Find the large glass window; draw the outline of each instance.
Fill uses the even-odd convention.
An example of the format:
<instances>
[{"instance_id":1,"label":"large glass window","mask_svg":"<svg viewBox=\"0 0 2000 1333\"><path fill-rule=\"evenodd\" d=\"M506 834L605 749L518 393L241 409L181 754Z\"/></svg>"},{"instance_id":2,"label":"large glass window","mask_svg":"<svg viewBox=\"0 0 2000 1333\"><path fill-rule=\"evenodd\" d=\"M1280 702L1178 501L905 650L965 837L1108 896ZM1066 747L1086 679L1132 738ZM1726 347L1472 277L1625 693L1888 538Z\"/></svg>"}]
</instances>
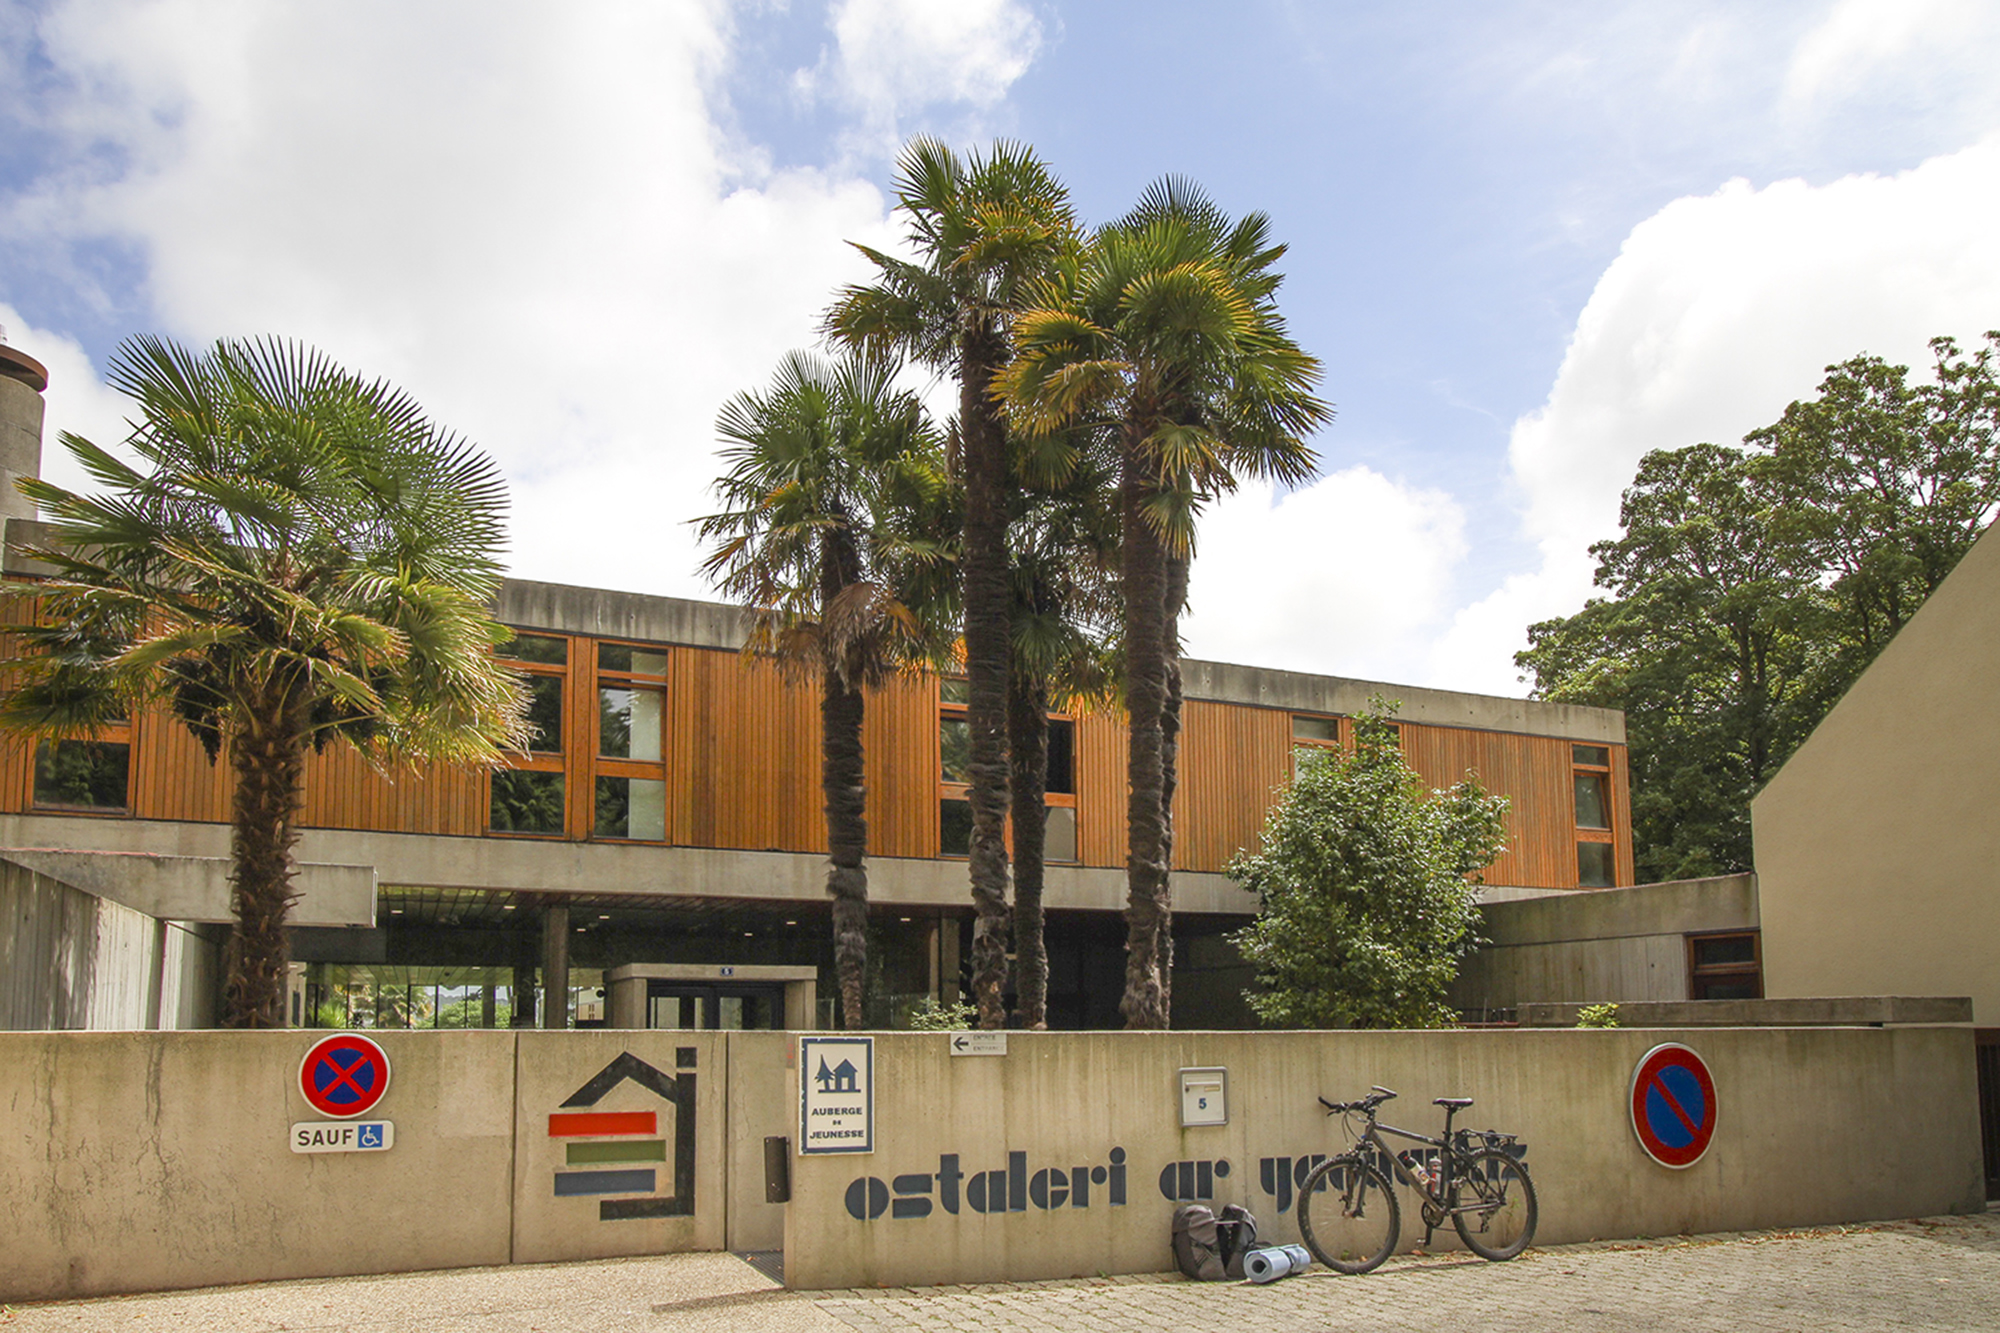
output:
<instances>
[{"instance_id":1,"label":"large glass window","mask_svg":"<svg viewBox=\"0 0 2000 1333\"><path fill-rule=\"evenodd\" d=\"M1572 744L1574 815L1578 854L1578 883L1580 887L1612 887L1618 883L1612 813L1611 753L1608 746Z\"/></svg>"},{"instance_id":2,"label":"large glass window","mask_svg":"<svg viewBox=\"0 0 2000 1333\"><path fill-rule=\"evenodd\" d=\"M665 838L665 784L663 780L600 776L596 780L596 805L595 832L598 837L658 841Z\"/></svg>"},{"instance_id":3,"label":"large glass window","mask_svg":"<svg viewBox=\"0 0 2000 1333\"><path fill-rule=\"evenodd\" d=\"M597 838L661 842L667 838L665 763L667 679L670 657L667 649L619 643L597 644L598 725L593 834Z\"/></svg>"},{"instance_id":4,"label":"large glass window","mask_svg":"<svg viewBox=\"0 0 2000 1333\"><path fill-rule=\"evenodd\" d=\"M1295 781L1307 761L1336 752L1339 742L1339 718L1331 716L1294 715L1292 719L1292 776Z\"/></svg>"},{"instance_id":5,"label":"large glass window","mask_svg":"<svg viewBox=\"0 0 2000 1333\"><path fill-rule=\"evenodd\" d=\"M491 827L495 832L558 835L563 832L565 783L562 772L509 769L492 774Z\"/></svg>"},{"instance_id":6,"label":"large glass window","mask_svg":"<svg viewBox=\"0 0 2000 1333\"><path fill-rule=\"evenodd\" d=\"M125 811L129 803L130 745L123 741L61 740L39 744L35 755L34 798L35 806L100 811Z\"/></svg>"},{"instance_id":7,"label":"large glass window","mask_svg":"<svg viewBox=\"0 0 2000 1333\"><path fill-rule=\"evenodd\" d=\"M969 856L972 821L968 796L970 732L966 711L967 681L950 676L940 681L939 701L940 781L939 805L940 855ZM1046 817L1043 855L1046 862L1077 861L1077 795L1076 720L1066 715L1049 714L1047 738L1048 755L1044 794Z\"/></svg>"},{"instance_id":8,"label":"large glass window","mask_svg":"<svg viewBox=\"0 0 2000 1333\"><path fill-rule=\"evenodd\" d=\"M489 830L498 833L560 837L567 831L565 757L569 639L557 636L523 632L498 649L498 655L519 667L528 698L525 720L529 731L526 752L511 757L512 768L494 773L490 781Z\"/></svg>"},{"instance_id":9,"label":"large glass window","mask_svg":"<svg viewBox=\"0 0 2000 1333\"><path fill-rule=\"evenodd\" d=\"M563 749L563 715L564 677L542 674L532 674L526 677L529 700L527 720L532 733L528 748L535 753L560 754Z\"/></svg>"}]
</instances>

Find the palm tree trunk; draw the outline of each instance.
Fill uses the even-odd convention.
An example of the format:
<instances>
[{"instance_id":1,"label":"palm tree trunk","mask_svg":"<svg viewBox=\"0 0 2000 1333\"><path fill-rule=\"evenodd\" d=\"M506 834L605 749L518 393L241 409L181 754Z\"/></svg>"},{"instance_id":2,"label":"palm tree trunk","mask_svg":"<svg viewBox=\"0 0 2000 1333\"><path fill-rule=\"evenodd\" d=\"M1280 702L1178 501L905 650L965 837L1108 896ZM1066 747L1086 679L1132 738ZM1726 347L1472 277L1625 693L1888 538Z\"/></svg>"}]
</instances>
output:
<instances>
[{"instance_id":1,"label":"palm tree trunk","mask_svg":"<svg viewBox=\"0 0 2000 1333\"><path fill-rule=\"evenodd\" d=\"M1129 718L1127 967L1126 986L1120 1007L1130 1029L1161 1029L1168 1026L1158 944L1165 926L1167 878L1163 813L1162 716L1166 679L1166 552L1142 510L1148 492L1142 480L1136 429L1127 435L1121 481L1121 571L1125 617L1126 697Z\"/></svg>"},{"instance_id":2,"label":"palm tree trunk","mask_svg":"<svg viewBox=\"0 0 2000 1333\"><path fill-rule=\"evenodd\" d=\"M1177 785L1178 742L1183 698L1180 662L1179 615L1186 601L1190 564L1189 554L1168 555L1165 598L1166 620L1165 645L1167 650L1164 699L1162 710L1162 789L1163 863L1165 867L1157 949L1159 954L1163 1013L1171 1020L1171 996L1174 947L1171 931L1171 869L1173 862L1174 823L1173 800Z\"/></svg>"},{"instance_id":3,"label":"palm tree trunk","mask_svg":"<svg viewBox=\"0 0 2000 1333\"><path fill-rule=\"evenodd\" d=\"M968 875L976 912L972 950L972 984L980 1028L997 1029L1005 1025L1003 993L1006 971L1008 859L1004 835L1009 803L1007 732L1011 592L1006 535L1006 434L987 390L1003 351L995 335L967 334L962 347L960 424L966 497L961 553L970 742L967 774L972 820Z\"/></svg>"},{"instance_id":4,"label":"palm tree trunk","mask_svg":"<svg viewBox=\"0 0 2000 1333\"><path fill-rule=\"evenodd\" d=\"M1020 1028L1045 1030L1048 962L1044 936L1043 903L1048 726L1046 685L1014 674L1009 694L1010 754L1012 778L1016 1013Z\"/></svg>"},{"instance_id":5,"label":"palm tree trunk","mask_svg":"<svg viewBox=\"0 0 2000 1333\"><path fill-rule=\"evenodd\" d=\"M833 943L843 1025L852 1031L865 1028L864 991L867 945L868 902L866 866L867 838L862 734L865 704L861 688L844 681L836 664L829 660L824 669L822 697L822 777L830 856L826 890L832 901Z\"/></svg>"},{"instance_id":6,"label":"palm tree trunk","mask_svg":"<svg viewBox=\"0 0 2000 1333\"><path fill-rule=\"evenodd\" d=\"M299 834L297 819L302 807L307 718L303 692L283 683L269 683L244 711L231 739L229 757L233 773L231 850L236 920L229 946L223 1025L229 1028L279 1028L287 1026L289 943L285 922L293 898L294 850Z\"/></svg>"}]
</instances>

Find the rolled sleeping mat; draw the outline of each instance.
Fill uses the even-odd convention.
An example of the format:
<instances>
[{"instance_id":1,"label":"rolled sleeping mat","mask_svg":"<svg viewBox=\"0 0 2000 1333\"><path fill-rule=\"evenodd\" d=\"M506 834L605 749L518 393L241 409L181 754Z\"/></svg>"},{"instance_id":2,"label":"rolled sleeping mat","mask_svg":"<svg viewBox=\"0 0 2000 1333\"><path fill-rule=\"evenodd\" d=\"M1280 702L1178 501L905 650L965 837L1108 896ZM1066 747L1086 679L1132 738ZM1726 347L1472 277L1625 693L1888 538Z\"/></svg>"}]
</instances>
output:
<instances>
[{"instance_id":1,"label":"rolled sleeping mat","mask_svg":"<svg viewBox=\"0 0 2000 1333\"><path fill-rule=\"evenodd\" d=\"M1271 1247L1251 1251L1244 1258L1244 1273L1253 1283L1264 1284L1274 1282L1290 1273L1293 1267L1293 1257L1285 1248Z\"/></svg>"},{"instance_id":2,"label":"rolled sleeping mat","mask_svg":"<svg viewBox=\"0 0 2000 1333\"><path fill-rule=\"evenodd\" d=\"M1312 1265L1312 1256L1304 1245L1293 1244L1282 1247L1291 1260L1289 1275L1297 1275L1305 1272Z\"/></svg>"}]
</instances>

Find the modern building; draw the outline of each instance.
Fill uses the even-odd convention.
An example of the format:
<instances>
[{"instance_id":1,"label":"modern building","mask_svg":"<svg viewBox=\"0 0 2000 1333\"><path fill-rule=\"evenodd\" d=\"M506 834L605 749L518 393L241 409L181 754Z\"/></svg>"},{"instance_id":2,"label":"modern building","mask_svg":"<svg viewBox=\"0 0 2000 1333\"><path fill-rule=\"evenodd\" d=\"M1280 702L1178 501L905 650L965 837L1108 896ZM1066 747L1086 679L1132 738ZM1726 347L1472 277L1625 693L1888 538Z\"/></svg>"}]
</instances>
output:
<instances>
[{"instance_id":1,"label":"modern building","mask_svg":"<svg viewBox=\"0 0 2000 1333\"><path fill-rule=\"evenodd\" d=\"M308 765L293 1021L342 1026L527 1025L542 991L541 1023L713 1028L804 1026L828 1019L832 996L816 692L742 652L747 618L728 605L510 580L495 609L520 634L505 651L529 680L539 741L500 772L441 766L379 772L353 750L331 749ZM1255 900L1223 874L1233 854L1252 844L1298 749L1351 744L1351 720L1377 694L1398 702L1403 750L1426 780L1445 787L1470 772L1512 802L1507 849L1485 876L1497 896L1631 884L1632 864L1623 719L1617 712L1188 660L1175 822L1176 1022L1190 1027L1239 1024L1245 971L1221 937L1250 918ZM14 898L6 963L23 981L0 989L0 1027L157 1025L201 1019L227 917L228 777L171 718L144 714L97 738L0 751L0 893ZM969 936L962 682L909 674L869 697L866 731L874 1020L887 1026L921 996L956 997ZM1115 1027L1123 974L1125 763L1122 719L1107 711L1052 714L1047 889L1052 1026ZM32 360L0 347L1 466L26 475L38 468L42 375ZM16 499L8 515L9 572L34 574L14 545L31 536L33 520ZM90 978L134 977L116 1004ZM30 614L32 591L21 591L9 614Z\"/></svg>"}]
</instances>

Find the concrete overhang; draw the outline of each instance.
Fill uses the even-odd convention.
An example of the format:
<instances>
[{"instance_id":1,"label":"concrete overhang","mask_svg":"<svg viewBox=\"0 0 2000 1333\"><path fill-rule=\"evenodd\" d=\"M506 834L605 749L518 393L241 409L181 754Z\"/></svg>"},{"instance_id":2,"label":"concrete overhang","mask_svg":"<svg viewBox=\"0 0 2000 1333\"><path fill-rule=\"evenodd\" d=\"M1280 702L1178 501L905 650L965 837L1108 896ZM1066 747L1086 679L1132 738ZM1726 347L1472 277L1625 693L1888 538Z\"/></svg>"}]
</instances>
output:
<instances>
[{"instance_id":1,"label":"concrete overhang","mask_svg":"<svg viewBox=\"0 0 2000 1333\"><path fill-rule=\"evenodd\" d=\"M223 858L163 855L144 852L33 848L0 848L0 858L72 887L158 919L205 923L230 923L236 918L231 908L230 862ZM373 926L375 921L376 877L372 865L300 864L293 882L297 897L286 920L292 926Z\"/></svg>"}]
</instances>

